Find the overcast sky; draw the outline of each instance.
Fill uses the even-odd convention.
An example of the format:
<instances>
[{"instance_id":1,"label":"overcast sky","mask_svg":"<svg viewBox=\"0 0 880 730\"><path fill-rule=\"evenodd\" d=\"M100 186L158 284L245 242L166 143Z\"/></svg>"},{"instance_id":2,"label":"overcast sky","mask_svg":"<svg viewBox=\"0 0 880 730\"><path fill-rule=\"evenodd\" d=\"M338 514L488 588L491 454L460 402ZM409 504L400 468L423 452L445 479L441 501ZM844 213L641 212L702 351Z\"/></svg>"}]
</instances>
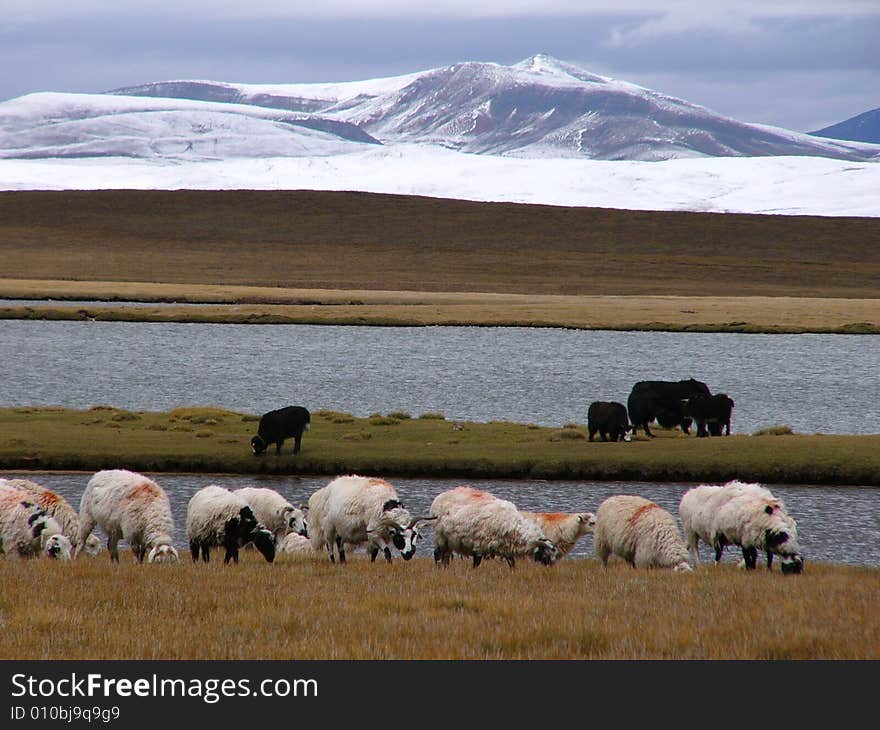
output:
<instances>
[{"instance_id":1,"label":"overcast sky","mask_svg":"<svg viewBox=\"0 0 880 730\"><path fill-rule=\"evenodd\" d=\"M809 132L880 106L880 0L768 0L655 2L648 0L462 0L426 2L419 0L237 0L150 0L0 0L0 101L35 91L97 92L150 81L190 79L261 83L357 80L408 73L470 60L510 64L543 52L597 73L656 89L744 121L771 124Z\"/></svg>"}]
</instances>

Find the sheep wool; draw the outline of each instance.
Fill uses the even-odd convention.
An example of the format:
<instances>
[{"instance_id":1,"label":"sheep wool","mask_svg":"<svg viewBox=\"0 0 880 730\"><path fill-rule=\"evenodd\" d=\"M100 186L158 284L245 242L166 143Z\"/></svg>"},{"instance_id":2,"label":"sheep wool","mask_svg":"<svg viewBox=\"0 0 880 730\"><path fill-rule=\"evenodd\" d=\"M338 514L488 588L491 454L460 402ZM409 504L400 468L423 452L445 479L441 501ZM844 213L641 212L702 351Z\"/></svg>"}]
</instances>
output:
<instances>
[{"instance_id":1,"label":"sheep wool","mask_svg":"<svg viewBox=\"0 0 880 730\"><path fill-rule=\"evenodd\" d=\"M591 512L568 513L530 512L524 511L523 514L536 521L543 531L547 538L555 544L558 552L557 559L561 559L571 551L581 537L594 532L596 521L595 515Z\"/></svg>"},{"instance_id":2,"label":"sheep wool","mask_svg":"<svg viewBox=\"0 0 880 730\"><path fill-rule=\"evenodd\" d=\"M603 501L596 513L596 524L593 541L595 553L605 566L612 555L620 557L635 568L672 568L678 572L691 570L686 546L673 516L654 502L635 495L615 495Z\"/></svg>"},{"instance_id":3,"label":"sheep wool","mask_svg":"<svg viewBox=\"0 0 880 730\"><path fill-rule=\"evenodd\" d=\"M210 548L223 546L226 550L224 564L233 561L238 564L240 546L252 541L268 562L274 562L276 546L274 534L257 520L251 507L241 495L217 485L209 485L195 492L187 505L186 530L193 561L198 561L200 551L204 562L209 562Z\"/></svg>"},{"instance_id":4,"label":"sheep wool","mask_svg":"<svg viewBox=\"0 0 880 730\"><path fill-rule=\"evenodd\" d=\"M0 479L0 489L11 487L28 493L33 501L48 514L56 519L61 528L62 532L74 548L77 544L79 524L79 518L77 512L65 498L50 489L36 482L26 479L18 479L6 480ZM90 555L97 555L102 549L100 541L96 535L90 535L83 550Z\"/></svg>"},{"instance_id":5,"label":"sheep wool","mask_svg":"<svg viewBox=\"0 0 880 730\"><path fill-rule=\"evenodd\" d=\"M521 513L513 503L496 497L488 492L464 486L437 495L432 503L430 514L437 519L434 529L435 550L434 557L436 562L448 567L452 553L472 558L474 567L478 567L483 558L503 557L512 569L517 558L527 556L545 565L552 565L557 557L557 549L536 521Z\"/></svg>"},{"instance_id":6,"label":"sheep wool","mask_svg":"<svg viewBox=\"0 0 880 730\"><path fill-rule=\"evenodd\" d=\"M416 525L426 517L413 518L400 501L394 487L384 479L354 475L339 476L310 496L309 503L310 536L316 549L327 549L331 562L335 562L334 547L339 556L340 564L345 562L345 546L366 545L372 562L382 550L387 562L391 561L391 544L397 549L406 561L413 557L420 534Z\"/></svg>"},{"instance_id":7,"label":"sheep wool","mask_svg":"<svg viewBox=\"0 0 880 730\"><path fill-rule=\"evenodd\" d=\"M0 489L0 552L11 558L31 558L43 554L54 558L69 559L71 552L71 542L63 535L60 524L36 504L28 492L15 489L7 485Z\"/></svg>"},{"instance_id":8,"label":"sheep wool","mask_svg":"<svg viewBox=\"0 0 880 730\"><path fill-rule=\"evenodd\" d=\"M257 520L273 533L278 541L291 532L305 534L306 530L305 516L302 510L295 507L277 491L269 488L245 487L232 491L244 499L247 504L251 507Z\"/></svg>"},{"instance_id":9,"label":"sheep wool","mask_svg":"<svg viewBox=\"0 0 880 730\"><path fill-rule=\"evenodd\" d=\"M174 528L170 502L166 493L156 482L140 474L120 469L99 471L93 475L87 484L81 499L79 516L80 522L77 544L77 555L82 550L87 538L97 525L107 536L111 561L119 561L118 543L121 538L127 541L137 561L176 563L180 561L177 551L173 546L173 534Z\"/></svg>"}]
</instances>

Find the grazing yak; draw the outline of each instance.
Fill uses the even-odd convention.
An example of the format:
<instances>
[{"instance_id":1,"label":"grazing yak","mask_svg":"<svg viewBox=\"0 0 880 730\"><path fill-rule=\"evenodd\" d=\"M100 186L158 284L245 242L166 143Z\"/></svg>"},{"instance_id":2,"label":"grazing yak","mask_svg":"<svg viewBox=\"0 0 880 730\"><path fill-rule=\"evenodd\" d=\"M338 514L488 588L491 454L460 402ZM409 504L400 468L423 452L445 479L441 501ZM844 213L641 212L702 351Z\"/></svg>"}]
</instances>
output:
<instances>
[{"instance_id":1,"label":"grazing yak","mask_svg":"<svg viewBox=\"0 0 880 730\"><path fill-rule=\"evenodd\" d=\"M682 412L684 416L692 419L697 424L697 437L720 436L726 430L726 435L730 435L730 424L734 401L726 394L692 396L682 402Z\"/></svg>"},{"instance_id":2,"label":"grazing yak","mask_svg":"<svg viewBox=\"0 0 880 730\"><path fill-rule=\"evenodd\" d=\"M258 428L258 434L252 438L251 443L253 454L257 456L261 455L274 443L276 447L276 454L280 455L284 440L291 437L295 439L293 454L300 453L303 433L310 429L310 413L306 408L299 406L288 406L283 408L267 412L261 417Z\"/></svg>"},{"instance_id":3,"label":"grazing yak","mask_svg":"<svg viewBox=\"0 0 880 730\"><path fill-rule=\"evenodd\" d=\"M627 402L627 406L634 434L640 426L648 437L653 437L648 425L655 420L664 428L681 427L682 431L687 434L692 420L683 414L683 402L695 396L712 395L706 384L692 378L687 380L675 381L639 381L633 387Z\"/></svg>"},{"instance_id":4,"label":"grazing yak","mask_svg":"<svg viewBox=\"0 0 880 730\"><path fill-rule=\"evenodd\" d=\"M629 433L633 428L630 424L625 406L618 402L596 401L590 404L588 411L588 423L589 441L593 441L595 434L599 433L603 441L630 441Z\"/></svg>"}]
</instances>

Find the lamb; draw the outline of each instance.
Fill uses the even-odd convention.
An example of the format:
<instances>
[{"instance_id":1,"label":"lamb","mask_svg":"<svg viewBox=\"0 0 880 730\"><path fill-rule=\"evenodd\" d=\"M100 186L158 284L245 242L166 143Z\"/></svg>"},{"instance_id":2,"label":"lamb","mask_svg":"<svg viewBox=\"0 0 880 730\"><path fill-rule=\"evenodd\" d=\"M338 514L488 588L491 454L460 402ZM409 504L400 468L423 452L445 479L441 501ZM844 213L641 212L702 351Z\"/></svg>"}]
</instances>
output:
<instances>
[{"instance_id":1,"label":"lamb","mask_svg":"<svg viewBox=\"0 0 880 730\"><path fill-rule=\"evenodd\" d=\"M245 487L233 491L242 497L251 508L256 518L260 522L275 535L276 543L292 531L301 535L307 535L307 528L305 515L302 509L296 508L279 493L272 489L267 488Z\"/></svg>"},{"instance_id":2,"label":"lamb","mask_svg":"<svg viewBox=\"0 0 880 730\"><path fill-rule=\"evenodd\" d=\"M334 545L339 555L339 563L345 563L346 558L344 546L348 544L354 547L366 544L373 563L381 549L388 563L392 558L390 547L393 543L405 560L410 560L415 553L417 541L421 538L417 523L431 519L423 516L412 517L400 501L394 487L383 479L352 475L339 476L312 494L309 500L308 511L310 523L309 532L313 547L317 550L328 549L330 562L335 562Z\"/></svg>"},{"instance_id":3,"label":"lamb","mask_svg":"<svg viewBox=\"0 0 880 730\"><path fill-rule=\"evenodd\" d=\"M274 561L276 549L275 535L257 520L253 510L241 495L217 485L208 485L195 493L188 503L186 523L187 535L193 562L198 562L200 551L204 562L209 562L210 547L224 547L226 551L224 563L239 562L239 547L251 541L270 564Z\"/></svg>"},{"instance_id":4,"label":"lamb","mask_svg":"<svg viewBox=\"0 0 880 730\"><path fill-rule=\"evenodd\" d=\"M474 568L478 567L484 558L503 557L512 569L518 557L527 556L544 565L552 565L558 557L557 547L546 535L537 522L519 511L513 503L496 497L490 493L466 485L438 494L432 503L430 514L438 520L434 530L434 561L446 568L453 554L472 557Z\"/></svg>"},{"instance_id":5,"label":"lamb","mask_svg":"<svg viewBox=\"0 0 880 730\"><path fill-rule=\"evenodd\" d=\"M596 555L606 567L610 556L615 555L623 559L635 568L671 568L678 573L692 570L688 560L687 548L673 516L654 502L635 495L615 495L602 502L596 513L596 524L593 541Z\"/></svg>"},{"instance_id":6,"label":"lamb","mask_svg":"<svg viewBox=\"0 0 880 730\"><path fill-rule=\"evenodd\" d=\"M556 546L558 552L557 559L561 559L570 552L581 537L594 532L596 521L595 515L591 512L569 513L552 513L542 512L538 513L523 511L524 515L536 521L546 535Z\"/></svg>"},{"instance_id":7,"label":"lamb","mask_svg":"<svg viewBox=\"0 0 880 730\"><path fill-rule=\"evenodd\" d=\"M0 489L11 488L26 492L31 495L31 500L35 503L58 522L64 535L75 549L77 544L79 521L77 512L64 497L36 482L26 479L0 479ZM90 535L84 548L87 555L97 555L102 548L99 538L95 535Z\"/></svg>"},{"instance_id":8,"label":"lamb","mask_svg":"<svg viewBox=\"0 0 880 730\"><path fill-rule=\"evenodd\" d=\"M55 559L70 560L72 551L72 544L64 534L58 521L33 502L29 493L6 486L0 490L0 552L11 558L30 558L43 554Z\"/></svg>"},{"instance_id":9,"label":"lamb","mask_svg":"<svg viewBox=\"0 0 880 730\"><path fill-rule=\"evenodd\" d=\"M97 525L107 536L107 545L111 561L118 562L119 558L117 546L120 539L127 541L137 562L142 563L146 557L148 563L179 563L179 555L173 544L173 532L174 528L170 502L166 493L156 482L143 475L122 469L100 470L90 478L81 499L80 505L76 557L82 552L88 537Z\"/></svg>"},{"instance_id":10,"label":"lamb","mask_svg":"<svg viewBox=\"0 0 880 730\"><path fill-rule=\"evenodd\" d=\"M800 573L803 569L803 557L798 544L796 522L786 512L784 503L763 486L734 480L722 486L701 485L685 492L678 507L690 551L699 559L698 548L700 539L714 547L716 565L720 560L725 546L732 543L742 548L744 568L755 569L758 549L766 552L768 569L772 569L773 555L782 556L781 570L785 573Z\"/></svg>"},{"instance_id":11,"label":"lamb","mask_svg":"<svg viewBox=\"0 0 880 730\"><path fill-rule=\"evenodd\" d=\"M277 544L277 552L280 554L315 558L322 555L320 547L317 551L308 537L295 532L291 532L282 538Z\"/></svg>"}]
</instances>

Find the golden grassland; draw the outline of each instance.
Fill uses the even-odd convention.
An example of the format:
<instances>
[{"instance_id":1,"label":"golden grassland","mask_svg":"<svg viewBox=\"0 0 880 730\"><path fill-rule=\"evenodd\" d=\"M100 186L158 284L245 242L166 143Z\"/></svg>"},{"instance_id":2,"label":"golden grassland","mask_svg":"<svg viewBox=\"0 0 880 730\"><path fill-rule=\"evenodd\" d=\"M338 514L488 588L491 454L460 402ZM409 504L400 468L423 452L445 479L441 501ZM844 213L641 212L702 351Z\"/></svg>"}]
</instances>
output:
<instances>
[{"instance_id":1,"label":"golden grassland","mask_svg":"<svg viewBox=\"0 0 880 730\"><path fill-rule=\"evenodd\" d=\"M606 570L595 559L566 559L549 568L520 560L512 571L503 561L491 561L474 570L468 561L454 561L449 569L438 568L429 557L372 564L359 552L344 566L330 564L325 558L280 558L271 566L248 550L239 565L192 564L186 555L178 566L135 565L124 552L120 564L113 565L106 554L65 564L43 559L28 561L0 560L1 659L745 659L880 659L880 569L808 564L802 576L787 576L762 569L747 573L730 564L700 565L691 575L662 570L637 570L613 561Z\"/></svg>"},{"instance_id":2,"label":"golden grassland","mask_svg":"<svg viewBox=\"0 0 880 730\"><path fill-rule=\"evenodd\" d=\"M613 296L489 293L306 289L168 284L146 284L138 282L80 282L0 279L0 297L47 301L26 305L8 304L0 307L0 319L33 319L150 322L206 322L236 324L296 324L414 326L525 326L652 331L879 334L880 330L880 299L858 299L752 296ZM162 306L121 306L113 301L163 302ZM65 304L64 300L86 300L88 304Z\"/></svg>"},{"instance_id":3,"label":"golden grassland","mask_svg":"<svg viewBox=\"0 0 880 730\"><path fill-rule=\"evenodd\" d=\"M0 317L141 319L237 322L303 322L361 324L514 324L625 329L729 331L877 333L880 329L880 219L634 211L475 202L361 193L294 191L0 191L0 257L4 262L0 297L141 299L149 301L199 301L237 305L200 310L75 307L3 308Z\"/></svg>"},{"instance_id":4,"label":"golden grassland","mask_svg":"<svg viewBox=\"0 0 880 730\"><path fill-rule=\"evenodd\" d=\"M785 427L765 429L758 433L699 439L676 430L653 429L657 437L650 440L640 434L632 443L588 442L585 424L565 424L555 427L496 421L486 423L450 422L440 414L389 413L360 418L332 411L313 412L311 430L304 435L302 452L294 457L290 440L279 457L272 448L260 458L252 455L249 441L256 431L258 416L213 408L180 408L167 412L134 412L101 405L87 410L26 407L0 409L0 470L95 471L104 468L124 468L152 472L310 474L370 473L396 476L663 481L723 481L733 478L770 483L880 485L880 435L849 435L793 434Z\"/></svg>"}]
</instances>

